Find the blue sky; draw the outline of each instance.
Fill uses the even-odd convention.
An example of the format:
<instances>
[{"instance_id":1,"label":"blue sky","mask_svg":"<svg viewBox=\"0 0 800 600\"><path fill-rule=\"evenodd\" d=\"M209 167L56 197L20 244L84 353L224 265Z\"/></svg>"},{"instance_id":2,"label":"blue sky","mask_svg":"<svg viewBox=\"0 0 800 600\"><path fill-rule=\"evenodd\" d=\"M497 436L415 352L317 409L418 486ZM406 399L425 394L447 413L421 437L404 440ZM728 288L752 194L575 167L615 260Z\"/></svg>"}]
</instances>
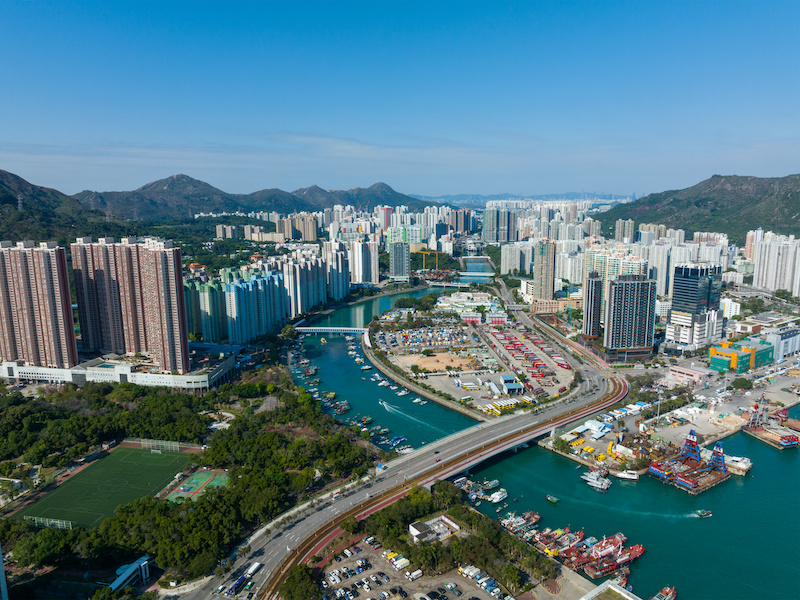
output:
<instances>
[{"instance_id":1,"label":"blue sky","mask_svg":"<svg viewBox=\"0 0 800 600\"><path fill-rule=\"evenodd\" d=\"M730 2L373 2L360 3L3 2L0 19L3 83L0 93L0 167L36 183L65 191L129 189L180 172L234 193L274 187L290 190L315 184L328 189L345 189L384 181L401 192L427 195L504 192L534 194L585 190L618 194L645 193L688 187L714 174L777 176L800 172L800 1Z\"/></svg>"}]
</instances>

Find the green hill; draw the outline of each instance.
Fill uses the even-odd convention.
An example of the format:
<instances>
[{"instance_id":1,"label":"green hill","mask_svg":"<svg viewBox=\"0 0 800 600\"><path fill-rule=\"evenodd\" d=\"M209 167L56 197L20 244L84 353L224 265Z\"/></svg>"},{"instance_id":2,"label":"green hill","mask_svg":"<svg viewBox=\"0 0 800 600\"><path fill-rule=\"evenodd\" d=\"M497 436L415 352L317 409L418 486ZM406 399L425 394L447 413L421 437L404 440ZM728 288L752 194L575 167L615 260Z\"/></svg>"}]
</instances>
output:
<instances>
[{"instance_id":1,"label":"green hill","mask_svg":"<svg viewBox=\"0 0 800 600\"><path fill-rule=\"evenodd\" d=\"M659 223L674 228L682 228L688 231L713 231L727 233L731 241L743 244L748 230L759 227L779 233L800 235L800 174L777 178L762 178L743 176L724 176L716 175L689 188L648 195L634 202L616 206L611 210L598 216L603 224L604 232L613 231L617 219L632 219L637 223Z\"/></svg>"},{"instance_id":2,"label":"green hill","mask_svg":"<svg viewBox=\"0 0 800 600\"><path fill-rule=\"evenodd\" d=\"M381 204L395 206L403 204L416 211L435 204L398 193L386 184L379 183L367 188L354 188L350 190L325 190L316 186L288 192L277 189L267 189L248 194L229 194L203 182L184 175L175 175L168 178L150 183L136 190L127 192L101 192L85 191L73 196L83 205L90 208L108 212L125 218L137 220L156 220L187 219L200 212L271 211L282 213L323 210L338 204L351 204L361 209L370 209Z\"/></svg>"},{"instance_id":3,"label":"green hill","mask_svg":"<svg viewBox=\"0 0 800 600\"><path fill-rule=\"evenodd\" d=\"M113 236L120 225L117 219L108 219L103 212L90 210L75 199L56 190L34 185L14 174L0 170L0 240L19 241L23 240L44 241L57 241L63 245L73 241L77 236L96 235L100 232L108 231Z\"/></svg>"}]
</instances>

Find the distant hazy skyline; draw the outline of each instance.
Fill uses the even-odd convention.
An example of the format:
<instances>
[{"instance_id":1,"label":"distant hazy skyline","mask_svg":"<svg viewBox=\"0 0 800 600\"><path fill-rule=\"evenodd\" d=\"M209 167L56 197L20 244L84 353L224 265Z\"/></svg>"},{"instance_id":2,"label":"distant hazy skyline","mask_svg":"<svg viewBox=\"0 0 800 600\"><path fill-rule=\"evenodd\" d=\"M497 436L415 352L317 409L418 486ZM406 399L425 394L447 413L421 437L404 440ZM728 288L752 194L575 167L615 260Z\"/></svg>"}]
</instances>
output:
<instances>
[{"instance_id":1,"label":"distant hazy skyline","mask_svg":"<svg viewBox=\"0 0 800 600\"><path fill-rule=\"evenodd\" d=\"M291 190L315 184L328 189L362 188L381 180L401 192L425 195L514 193L543 194L584 190L627 195L687 187L718 173L770 177L800 172L800 1L753 2L392 2L376 0L362 3L42 2L3 2L0 12L3 88L0 92L0 168L62 192L126 190L181 172L229 192L246 193L273 187Z\"/></svg>"}]
</instances>

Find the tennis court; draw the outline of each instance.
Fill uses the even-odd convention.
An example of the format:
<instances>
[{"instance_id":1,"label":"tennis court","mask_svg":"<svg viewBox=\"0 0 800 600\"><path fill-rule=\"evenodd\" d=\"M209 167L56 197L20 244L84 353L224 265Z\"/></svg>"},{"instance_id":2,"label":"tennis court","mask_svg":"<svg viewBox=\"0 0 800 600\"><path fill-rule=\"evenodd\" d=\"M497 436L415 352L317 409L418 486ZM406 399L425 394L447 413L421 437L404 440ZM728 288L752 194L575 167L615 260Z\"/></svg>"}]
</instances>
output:
<instances>
[{"instance_id":1,"label":"tennis court","mask_svg":"<svg viewBox=\"0 0 800 600\"><path fill-rule=\"evenodd\" d=\"M181 503L187 500L195 501L202 495L210 490L226 486L228 482L228 474L223 472L203 471L198 471L167 496L168 500L178 503Z\"/></svg>"},{"instance_id":2,"label":"tennis court","mask_svg":"<svg viewBox=\"0 0 800 600\"><path fill-rule=\"evenodd\" d=\"M17 512L15 517L33 516L68 521L88 528L95 527L106 518L112 517L116 508L137 498L156 494L168 485L190 460L191 455L177 452L142 450L130 448L116 448L107 456L98 460L30 505Z\"/></svg>"}]
</instances>

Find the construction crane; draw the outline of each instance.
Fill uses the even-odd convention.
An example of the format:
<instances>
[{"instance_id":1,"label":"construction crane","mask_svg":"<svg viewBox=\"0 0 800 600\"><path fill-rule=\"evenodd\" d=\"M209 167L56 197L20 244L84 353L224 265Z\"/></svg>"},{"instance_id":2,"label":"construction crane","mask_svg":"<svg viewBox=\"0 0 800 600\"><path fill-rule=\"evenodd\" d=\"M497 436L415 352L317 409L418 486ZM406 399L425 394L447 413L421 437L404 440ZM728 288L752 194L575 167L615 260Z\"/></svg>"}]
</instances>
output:
<instances>
[{"instance_id":1,"label":"construction crane","mask_svg":"<svg viewBox=\"0 0 800 600\"><path fill-rule=\"evenodd\" d=\"M426 270L426 255L432 253L436 255L436 270L439 271L438 264L438 257L441 252L437 250L420 250L417 252L423 255L423 271Z\"/></svg>"}]
</instances>

